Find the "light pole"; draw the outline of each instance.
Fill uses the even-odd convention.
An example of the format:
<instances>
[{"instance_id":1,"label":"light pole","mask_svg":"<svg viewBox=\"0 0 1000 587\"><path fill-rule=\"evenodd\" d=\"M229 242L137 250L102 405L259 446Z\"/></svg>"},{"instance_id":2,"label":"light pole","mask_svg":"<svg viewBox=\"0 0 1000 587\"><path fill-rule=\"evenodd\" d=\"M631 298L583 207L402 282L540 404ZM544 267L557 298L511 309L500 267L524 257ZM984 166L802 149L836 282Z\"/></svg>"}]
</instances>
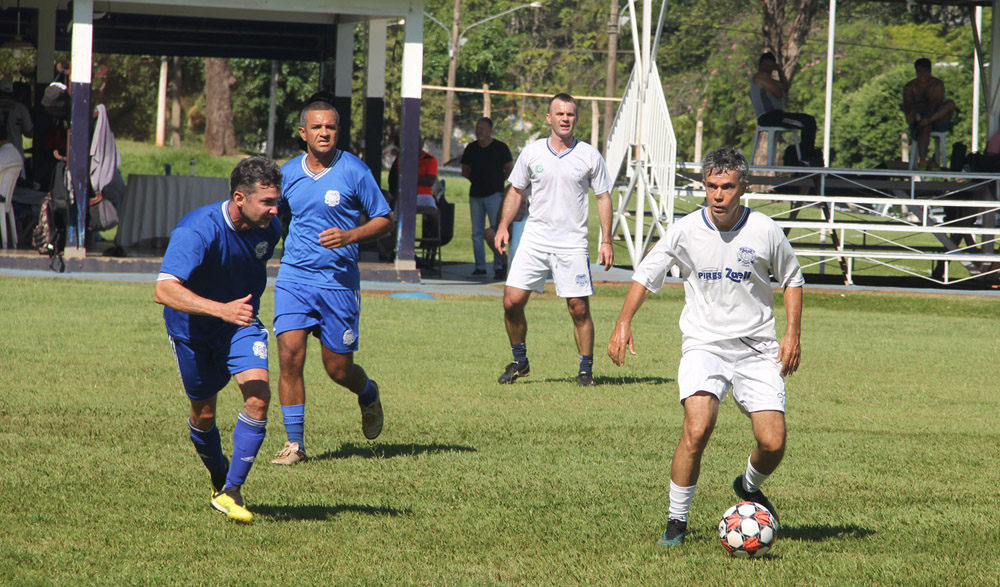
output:
<instances>
[{"instance_id":1,"label":"light pole","mask_svg":"<svg viewBox=\"0 0 1000 587\"><path fill-rule=\"evenodd\" d=\"M445 113L442 146L442 165L446 165L451 158L451 142L453 130L454 89L456 80L457 57L461 47L460 41L470 29L487 22L525 8L542 8L542 2L535 2L515 7L471 24L459 32L460 22L460 0L455 0L452 25L449 40L449 64L447 82ZM426 12L424 12L425 16L447 32L448 28L442 23Z\"/></svg>"}]
</instances>

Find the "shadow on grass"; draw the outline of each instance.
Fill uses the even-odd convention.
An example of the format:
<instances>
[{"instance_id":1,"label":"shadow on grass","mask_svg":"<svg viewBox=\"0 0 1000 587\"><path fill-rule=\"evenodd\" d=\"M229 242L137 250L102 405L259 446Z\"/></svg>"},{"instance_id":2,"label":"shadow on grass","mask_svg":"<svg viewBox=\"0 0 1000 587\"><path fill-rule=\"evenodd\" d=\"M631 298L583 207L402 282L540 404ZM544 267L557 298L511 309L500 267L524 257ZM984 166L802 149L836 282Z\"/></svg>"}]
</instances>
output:
<instances>
[{"instance_id":1,"label":"shadow on grass","mask_svg":"<svg viewBox=\"0 0 1000 587\"><path fill-rule=\"evenodd\" d=\"M874 530L853 525L816 525L794 526L787 527L783 525L779 531L779 539L809 541L818 542L830 539L860 539L875 534Z\"/></svg>"},{"instance_id":2,"label":"shadow on grass","mask_svg":"<svg viewBox=\"0 0 1000 587\"><path fill-rule=\"evenodd\" d=\"M342 444L338 450L326 452L310 459L315 460L344 459L354 457L371 458L390 458L402 456L414 456L420 454L430 454L460 452L477 452L476 448L460 445L434 444L396 444L356 443L351 442Z\"/></svg>"},{"instance_id":3,"label":"shadow on grass","mask_svg":"<svg viewBox=\"0 0 1000 587\"><path fill-rule=\"evenodd\" d=\"M608 385L649 384L667 384L676 380L668 377L648 376L620 376L622 377L598 375L594 377L595 386ZM541 383L576 383L576 376L571 377L553 378L525 380L520 379L512 385L517 385Z\"/></svg>"},{"instance_id":4,"label":"shadow on grass","mask_svg":"<svg viewBox=\"0 0 1000 587\"><path fill-rule=\"evenodd\" d=\"M401 509L385 506L376 506L340 504L333 506L305 505L296 506L284 505L265 505L253 506L253 512L257 515L268 517L278 521L305 520L327 520L345 512L349 512L381 516L395 517L413 514L410 509Z\"/></svg>"}]
</instances>

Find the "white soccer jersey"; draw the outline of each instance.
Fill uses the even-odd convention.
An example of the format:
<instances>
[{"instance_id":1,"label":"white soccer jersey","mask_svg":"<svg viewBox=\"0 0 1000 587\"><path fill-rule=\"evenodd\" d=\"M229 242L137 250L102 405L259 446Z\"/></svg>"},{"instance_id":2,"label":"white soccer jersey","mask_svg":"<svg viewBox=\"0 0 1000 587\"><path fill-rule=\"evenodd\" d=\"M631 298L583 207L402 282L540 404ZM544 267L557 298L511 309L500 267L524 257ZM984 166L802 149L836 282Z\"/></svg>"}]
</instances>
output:
<instances>
[{"instance_id":1,"label":"white soccer jersey","mask_svg":"<svg viewBox=\"0 0 1000 587\"><path fill-rule=\"evenodd\" d=\"M519 246L527 246L544 251L558 253L588 252L588 241L589 189L593 188L595 195L610 191L613 185L604 160L593 146L578 140L571 149L557 154L550 148L548 139L542 139L526 146L517 159L509 179L510 183L519 190L531 187L529 212Z\"/></svg>"},{"instance_id":2,"label":"white soccer jersey","mask_svg":"<svg viewBox=\"0 0 1000 587\"><path fill-rule=\"evenodd\" d=\"M798 261L790 244L779 226L767 216L745 207L742 216L729 232L720 232L711 221L708 209L699 210L684 217L669 227L666 234L647 255L634 272L633 279L651 291L658 292L671 266L678 266L684 281L685 303L679 321L685 348L692 343L709 343L744 337L776 339L773 312L773 293L769 275L773 274L780 287L804 285L804 280Z\"/></svg>"}]
</instances>

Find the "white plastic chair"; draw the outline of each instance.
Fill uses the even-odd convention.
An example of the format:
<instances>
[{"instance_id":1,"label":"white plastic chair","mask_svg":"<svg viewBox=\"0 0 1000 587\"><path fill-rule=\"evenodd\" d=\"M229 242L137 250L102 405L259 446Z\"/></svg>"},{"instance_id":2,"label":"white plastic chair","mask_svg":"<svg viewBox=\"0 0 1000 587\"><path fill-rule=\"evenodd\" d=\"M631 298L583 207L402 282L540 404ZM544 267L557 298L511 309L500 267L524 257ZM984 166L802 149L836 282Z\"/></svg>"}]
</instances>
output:
<instances>
[{"instance_id":1,"label":"white plastic chair","mask_svg":"<svg viewBox=\"0 0 1000 587\"><path fill-rule=\"evenodd\" d=\"M768 140L766 156L766 166L774 166L776 157L778 135L782 133L791 133L798 158L801 160L802 156L799 141L799 130L789 128L774 126L758 126L755 136L751 156L756 153L761 133L767 132L768 136Z\"/></svg>"},{"instance_id":2,"label":"white plastic chair","mask_svg":"<svg viewBox=\"0 0 1000 587\"><path fill-rule=\"evenodd\" d=\"M15 215L13 207L13 193L17 180L23 169L23 162L9 163L0 170L0 196L3 200L2 205L2 216L0 224L0 237L5 251L8 247L8 243L12 242L12 248L16 248L18 235ZM8 223L10 228L10 235L8 238Z\"/></svg>"},{"instance_id":3,"label":"white plastic chair","mask_svg":"<svg viewBox=\"0 0 1000 587\"><path fill-rule=\"evenodd\" d=\"M937 141L935 152L935 157L938 167L945 168L946 144L947 131L932 131L930 134L930 143ZM916 138L911 138L911 143L909 151L909 169L913 171L919 158L918 146Z\"/></svg>"}]
</instances>

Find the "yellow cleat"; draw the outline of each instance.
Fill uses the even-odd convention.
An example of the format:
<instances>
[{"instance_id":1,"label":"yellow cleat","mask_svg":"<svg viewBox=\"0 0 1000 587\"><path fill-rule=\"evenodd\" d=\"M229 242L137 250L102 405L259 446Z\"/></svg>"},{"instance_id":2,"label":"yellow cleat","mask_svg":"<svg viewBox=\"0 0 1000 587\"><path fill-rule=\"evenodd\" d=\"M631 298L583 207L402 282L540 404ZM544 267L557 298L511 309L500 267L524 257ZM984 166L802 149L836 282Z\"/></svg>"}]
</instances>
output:
<instances>
[{"instance_id":1,"label":"yellow cleat","mask_svg":"<svg viewBox=\"0 0 1000 587\"><path fill-rule=\"evenodd\" d=\"M247 523L251 523L253 518L253 514L243 506L242 497L241 498L239 487L231 487L214 494L211 503L214 508L219 511L226 514L228 518L238 522Z\"/></svg>"}]
</instances>

